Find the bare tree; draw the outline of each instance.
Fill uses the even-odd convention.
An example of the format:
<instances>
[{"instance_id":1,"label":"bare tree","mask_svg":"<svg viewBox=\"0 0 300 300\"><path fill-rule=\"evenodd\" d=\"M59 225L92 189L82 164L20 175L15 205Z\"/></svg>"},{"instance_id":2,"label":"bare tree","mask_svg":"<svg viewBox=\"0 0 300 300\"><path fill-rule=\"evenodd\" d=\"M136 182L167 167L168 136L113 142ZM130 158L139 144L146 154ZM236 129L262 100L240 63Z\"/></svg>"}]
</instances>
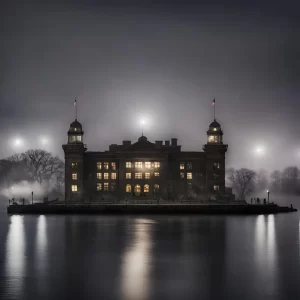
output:
<instances>
[{"instance_id":1,"label":"bare tree","mask_svg":"<svg viewBox=\"0 0 300 300\"><path fill-rule=\"evenodd\" d=\"M281 192L281 188L282 176L281 172L278 170L276 170L272 172L270 176L271 186L271 190L274 192Z\"/></svg>"},{"instance_id":2,"label":"bare tree","mask_svg":"<svg viewBox=\"0 0 300 300\"><path fill-rule=\"evenodd\" d=\"M255 177L254 184L255 182L255 191L258 192L259 192L267 190L269 182L268 181L268 172L265 170L262 169L258 171Z\"/></svg>"},{"instance_id":3,"label":"bare tree","mask_svg":"<svg viewBox=\"0 0 300 300\"><path fill-rule=\"evenodd\" d=\"M237 170L233 168L232 168L227 171L227 176L229 180L232 184L233 191L237 194L239 200L245 200L245 196L252 192L254 188L254 182L256 174L255 172L249 169L244 168Z\"/></svg>"},{"instance_id":4,"label":"bare tree","mask_svg":"<svg viewBox=\"0 0 300 300\"><path fill-rule=\"evenodd\" d=\"M295 193L297 190L297 186L299 175L299 169L295 166L289 166L291 167L286 167L282 172L281 181L282 179L282 192L290 194Z\"/></svg>"}]
</instances>

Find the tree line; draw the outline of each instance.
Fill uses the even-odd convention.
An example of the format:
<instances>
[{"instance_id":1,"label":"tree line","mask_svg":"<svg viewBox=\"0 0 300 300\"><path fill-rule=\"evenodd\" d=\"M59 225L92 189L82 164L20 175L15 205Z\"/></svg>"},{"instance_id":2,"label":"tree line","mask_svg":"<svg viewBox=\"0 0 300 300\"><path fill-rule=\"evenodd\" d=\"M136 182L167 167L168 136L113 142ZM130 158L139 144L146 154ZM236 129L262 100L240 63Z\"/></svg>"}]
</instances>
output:
<instances>
[{"instance_id":1,"label":"tree line","mask_svg":"<svg viewBox=\"0 0 300 300\"><path fill-rule=\"evenodd\" d=\"M21 182L25 181L29 183L37 183L49 191L50 190L62 191L64 184L64 163L58 156L54 156L50 153L44 150L32 149L23 153L15 154L9 157L0 160L0 185L2 189L9 189Z\"/></svg>"},{"instance_id":2,"label":"tree line","mask_svg":"<svg viewBox=\"0 0 300 300\"><path fill-rule=\"evenodd\" d=\"M266 170L262 170L256 171L249 169L245 168L237 169L231 168L227 170L226 174L229 184L232 188L238 199L245 200L245 197L255 193L258 194L269 190L273 193L292 195L300 195L300 169L296 166L289 166L280 171L281 170L275 170L269 174Z\"/></svg>"}]
</instances>

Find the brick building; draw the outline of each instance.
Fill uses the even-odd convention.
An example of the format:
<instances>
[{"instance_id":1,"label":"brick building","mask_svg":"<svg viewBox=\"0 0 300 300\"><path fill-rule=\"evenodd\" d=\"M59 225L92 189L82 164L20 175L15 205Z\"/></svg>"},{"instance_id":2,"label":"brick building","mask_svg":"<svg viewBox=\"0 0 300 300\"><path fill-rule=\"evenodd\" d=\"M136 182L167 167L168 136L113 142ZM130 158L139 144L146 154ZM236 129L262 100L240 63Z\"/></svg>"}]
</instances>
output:
<instances>
[{"instance_id":1,"label":"brick building","mask_svg":"<svg viewBox=\"0 0 300 300\"><path fill-rule=\"evenodd\" d=\"M228 146L223 143L223 134L220 124L215 120L210 124L207 133L207 142L203 147L203 151L181 151L181 146L177 144L177 138L172 138L171 140L150 142L143 134L137 142L125 141L120 145L115 144L109 145L109 150L102 152L87 151L87 147L83 142L84 131L81 124L76 119L70 126L68 133L68 142L62 146L65 153L65 194L66 200L79 199L98 200L110 198L119 199L161 199L175 201L182 199L227 200L233 196L227 195L225 185L225 155Z\"/></svg>"}]
</instances>

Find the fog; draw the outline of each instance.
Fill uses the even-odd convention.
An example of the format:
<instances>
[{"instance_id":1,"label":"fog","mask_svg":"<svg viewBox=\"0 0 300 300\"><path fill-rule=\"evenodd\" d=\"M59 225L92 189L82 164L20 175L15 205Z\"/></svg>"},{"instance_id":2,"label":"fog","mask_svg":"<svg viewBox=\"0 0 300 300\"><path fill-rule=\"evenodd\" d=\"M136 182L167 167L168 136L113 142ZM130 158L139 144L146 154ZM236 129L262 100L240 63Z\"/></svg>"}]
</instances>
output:
<instances>
[{"instance_id":1,"label":"fog","mask_svg":"<svg viewBox=\"0 0 300 300\"><path fill-rule=\"evenodd\" d=\"M272 2L272 6L255 1L243 6L229 5L225 9L222 1L212 1L212 5L156 5L157 1L141 1L139 5L125 6L114 0L115 5L109 5L104 1L60 1L61 4L39 5L31 1L12 1L0 8L2 46L0 50L0 133L1 143L0 156L5 157L28 148L41 147L41 138L48 138L42 147L46 150L63 157L61 145L66 142L69 125L74 119L74 98L78 100L78 120L83 124L84 140L90 150L107 150L110 143L120 143L127 138L135 142L141 134L140 119L145 119L144 133L150 141L177 137L184 150L201 151L206 141L206 130L213 119L212 100L216 98L216 118L221 123L224 133L224 141L228 143L227 166L273 169L281 169L288 165L298 165L300 160L299 123L298 112L300 108L300 60L300 25L295 2L280 6ZM23 138L24 144L15 146L15 138ZM261 155L255 151L258 146L266 150Z\"/></svg>"}]
</instances>

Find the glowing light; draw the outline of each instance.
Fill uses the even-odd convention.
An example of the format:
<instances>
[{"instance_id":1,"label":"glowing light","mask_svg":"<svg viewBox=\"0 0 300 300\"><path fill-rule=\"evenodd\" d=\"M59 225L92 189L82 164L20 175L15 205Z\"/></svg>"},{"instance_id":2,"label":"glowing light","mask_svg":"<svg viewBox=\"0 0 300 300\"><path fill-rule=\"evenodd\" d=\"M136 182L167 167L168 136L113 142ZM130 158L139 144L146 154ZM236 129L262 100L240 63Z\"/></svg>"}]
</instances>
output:
<instances>
[{"instance_id":1,"label":"glowing light","mask_svg":"<svg viewBox=\"0 0 300 300\"><path fill-rule=\"evenodd\" d=\"M23 145L23 140L20 138L16 138L13 143L13 144L15 147L19 147Z\"/></svg>"},{"instance_id":2,"label":"glowing light","mask_svg":"<svg viewBox=\"0 0 300 300\"><path fill-rule=\"evenodd\" d=\"M264 155L265 153L265 148L262 146L257 146L255 149L255 153L258 155Z\"/></svg>"},{"instance_id":3,"label":"glowing light","mask_svg":"<svg viewBox=\"0 0 300 300\"><path fill-rule=\"evenodd\" d=\"M44 146L48 144L49 143L49 139L45 137L42 137L40 140L41 144Z\"/></svg>"}]
</instances>

